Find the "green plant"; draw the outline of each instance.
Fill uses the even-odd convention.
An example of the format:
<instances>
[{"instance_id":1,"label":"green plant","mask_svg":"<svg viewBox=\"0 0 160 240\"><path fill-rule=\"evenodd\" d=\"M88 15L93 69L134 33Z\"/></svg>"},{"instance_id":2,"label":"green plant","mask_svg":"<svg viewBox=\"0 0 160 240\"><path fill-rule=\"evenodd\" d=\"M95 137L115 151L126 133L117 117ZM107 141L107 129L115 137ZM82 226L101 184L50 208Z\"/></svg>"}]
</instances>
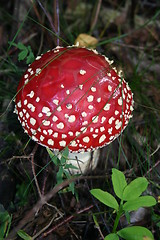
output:
<instances>
[{"instance_id":1,"label":"green plant","mask_svg":"<svg viewBox=\"0 0 160 240\"><path fill-rule=\"evenodd\" d=\"M147 189L148 183L149 183L145 177L139 177L132 181L128 184L125 178L125 175L120 171L116 169L112 169L112 182L114 191L116 195L120 200L120 204L116 199L116 198L109 193L100 189L93 189L90 191L92 195L96 198L101 202L107 206L114 209L116 212L116 216L114 224L112 233L106 236L104 240L118 240L119 238L120 237L127 240L142 240L147 239L149 240L154 239L152 234L147 228L139 226L133 226L124 228L118 231L117 230L118 224L121 216L125 213L126 214L128 220L129 212L132 211L139 209L137 208L144 207L150 207L155 205L156 201L154 197L150 196L141 196L142 193Z\"/></svg>"},{"instance_id":2,"label":"green plant","mask_svg":"<svg viewBox=\"0 0 160 240\"><path fill-rule=\"evenodd\" d=\"M68 165L67 161L69 152L69 149L67 147L61 152L59 153L60 157L56 155L49 149L47 149L48 152L50 157L53 162L58 168L58 170L56 176L57 184L61 184L64 180L65 178L69 179L73 176L70 173L70 169L76 169L78 168L69 163ZM68 191L71 191L73 195L74 193L75 195L75 186L74 181L69 184Z\"/></svg>"},{"instance_id":3,"label":"green plant","mask_svg":"<svg viewBox=\"0 0 160 240\"><path fill-rule=\"evenodd\" d=\"M9 42L10 45L15 47L19 49L20 51L20 53L18 55L18 60L21 61L25 59L26 57L26 63L29 64L33 62L35 58L31 48L30 46L26 46L22 43L19 42L18 44L11 42Z\"/></svg>"},{"instance_id":4,"label":"green plant","mask_svg":"<svg viewBox=\"0 0 160 240\"><path fill-rule=\"evenodd\" d=\"M7 238L10 228L11 224L12 216L11 217L7 211L2 211L4 212L0 212L0 239L3 240L6 236Z\"/></svg>"},{"instance_id":5,"label":"green plant","mask_svg":"<svg viewBox=\"0 0 160 240\"><path fill-rule=\"evenodd\" d=\"M19 206L25 206L27 204L28 200L29 193L28 188L28 183L22 182L21 184L17 184L16 189L16 198L19 200L18 203Z\"/></svg>"},{"instance_id":6,"label":"green plant","mask_svg":"<svg viewBox=\"0 0 160 240\"><path fill-rule=\"evenodd\" d=\"M33 238L27 234L27 233L22 230L19 230L17 233L20 238L26 240L32 240Z\"/></svg>"}]
</instances>

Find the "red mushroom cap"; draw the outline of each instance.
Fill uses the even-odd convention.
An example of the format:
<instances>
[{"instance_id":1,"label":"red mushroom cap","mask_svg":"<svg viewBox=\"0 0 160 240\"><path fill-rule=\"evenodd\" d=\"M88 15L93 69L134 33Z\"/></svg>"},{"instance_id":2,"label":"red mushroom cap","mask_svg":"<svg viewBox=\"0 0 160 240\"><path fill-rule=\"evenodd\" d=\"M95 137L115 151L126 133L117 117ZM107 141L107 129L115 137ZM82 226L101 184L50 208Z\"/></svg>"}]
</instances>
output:
<instances>
[{"instance_id":1,"label":"red mushroom cap","mask_svg":"<svg viewBox=\"0 0 160 240\"><path fill-rule=\"evenodd\" d=\"M116 71L116 69L111 68L111 62L105 57L99 54L95 51L84 48L70 47L66 48L58 47L38 57L29 67L23 76L18 87L16 99L16 106L15 111L25 131L32 139L40 144L52 149L62 150L66 145L72 151L87 151L102 147L117 138L127 125L132 116L133 106L133 95L128 85L125 81Z\"/></svg>"}]
</instances>

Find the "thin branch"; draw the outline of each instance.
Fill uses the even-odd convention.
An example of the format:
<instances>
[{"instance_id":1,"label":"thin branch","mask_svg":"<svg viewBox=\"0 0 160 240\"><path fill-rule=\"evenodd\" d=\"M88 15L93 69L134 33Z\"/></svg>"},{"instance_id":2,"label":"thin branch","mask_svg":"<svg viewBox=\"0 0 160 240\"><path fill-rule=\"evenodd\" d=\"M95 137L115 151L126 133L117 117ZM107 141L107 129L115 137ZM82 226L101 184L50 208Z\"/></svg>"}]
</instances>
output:
<instances>
[{"instance_id":1,"label":"thin branch","mask_svg":"<svg viewBox=\"0 0 160 240\"><path fill-rule=\"evenodd\" d=\"M22 220L20 220L19 224L11 231L6 239L6 240L10 240L14 238L17 232L21 229L29 222L34 218L35 213L37 213L40 208L47 202L56 194L61 190L66 187L72 182L74 182L78 180L88 179L92 179L96 177L93 176L80 176L78 177L74 177L70 179L65 180L64 182L58 185L57 185L44 196L42 196L40 200L36 203L32 209L28 212L26 214ZM98 178L106 178L106 174L105 176L98 176Z\"/></svg>"},{"instance_id":2,"label":"thin branch","mask_svg":"<svg viewBox=\"0 0 160 240\"><path fill-rule=\"evenodd\" d=\"M55 34L56 32L56 30L51 18L49 14L46 10L42 4L39 0L37 0L38 3L40 7L41 7L45 14L51 26L53 31L54 31Z\"/></svg>"},{"instance_id":3,"label":"thin branch","mask_svg":"<svg viewBox=\"0 0 160 240\"><path fill-rule=\"evenodd\" d=\"M38 147L38 146L37 144L31 154L31 161L32 171L34 178L34 179L37 189L40 199L42 196L38 182L35 170L34 159L34 157Z\"/></svg>"},{"instance_id":4,"label":"thin branch","mask_svg":"<svg viewBox=\"0 0 160 240\"><path fill-rule=\"evenodd\" d=\"M60 30L59 15L59 0L54 0L54 19L56 31L57 37L57 45L58 47L60 43L59 38L60 34Z\"/></svg>"},{"instance_id":5,"label":"thin branch","mask_svg":"<svg viewBox=\"0 0 160 240\"><path fill-rule=\"evenodd\" d=\"M75 216L87 211L91 209L91 207L92 209L94 205L89 205L91 206L85 207L85 208L78 211L73 215L70 216L66 218L61 222L48 231L49 232L44 233L42 237L45 237L57 229L63 225L64 225L72 220Z\"/></svg>"},{"instance_id":6,"label":"thin branch","mask_svg":"<svg viewBox=\"0 0 160 240\"><path fill-rule=\"evenodd\" d=\"M95 15L91 24L91 28L90 31L92 32L97 22L99 13L100 12L100 8L102 3L102 0L98 0L96 11Z\"/></svg>"},{"instance_id":7,"label":"thin branch","mask_svg":"<svg viewBox=\"0 0 160 240\"><path fill-rule=\"evenodd\" d=\"M38 236L39 236L46 230L50 227L55 218L55 216L54 216L47 225L43 228L36 234L32 237L32 240L36 239Z\"/></svg>"}]
</instances>

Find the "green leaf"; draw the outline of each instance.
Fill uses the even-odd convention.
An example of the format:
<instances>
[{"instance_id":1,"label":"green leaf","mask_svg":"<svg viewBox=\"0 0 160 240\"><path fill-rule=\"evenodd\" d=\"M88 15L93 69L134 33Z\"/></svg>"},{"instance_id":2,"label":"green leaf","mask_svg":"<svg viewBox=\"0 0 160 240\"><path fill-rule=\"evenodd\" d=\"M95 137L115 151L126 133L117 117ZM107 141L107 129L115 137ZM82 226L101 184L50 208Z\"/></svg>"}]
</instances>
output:
<instances>
[{"instance_id":1,"label":"green leaf","mask_svg":"<svg viewBox=\"0 0 160 240\"><path fill-rule=\"evenodd\" d=\"M63 166L66 162L68 157L69 151L68 147L66 147L61 153L61 160L60 161L62 165L63 163Z\"/></svg>"},{"instance_id":2,"label":"green leaf","mask_svg":"<svg viewBox=\"0 0 160 240\"><path fill-rule=\"evenodd\" d=\"M21 184L17 184L16 187L16 196L19 200L18 205L20 206L24 206L28 201L29 192L28 189L29 191L28 187L28 183L26 182L22 182Z\"/></svg>"},{"instance_id":3,"label":"green leaf","mask_svg":"<svg viewBox=\"0 0 160 240\"><path fill-rule=\"evenodd\" d=\"M154 221L156 225L156 226L160 228L160 215L158 214L152 213L152 221Z\"/></svg>"},{"instance_id":4,"label":"green leaf","mask_svg":"<svg viewBox=\"0 0 160 240\"><path fill-rule=\"evenodd\" d=\"M106 240L119 240L119 238L117 234L113 233L112 233L108 235L103 239Z\"/></svg>"},{"instance_id":5,"label":"green leaf","mask_svg":"<svg viewBox=\"0 0 160 240\"><path fill-rule=\"evenodd\" d=\"M66 158L68 157L69 153L69 148L67 147L62 151L62 155Z\"/></svg>"},{"instance_id":6,"label":"green leaf","mask_svg":"<svg viewBox=\"0 0 160 240\"><path fill-rule=\"evenodd\" d=\"M64 168L67 169L78 169L78 167L77 167L72 164L66 164Z\"/></svg>"},{"instance_id":7,"label":"green leaf","mask_svg":"<svg viewBox=\"0 0 160 240\"><path fill-rule=\"evenodd\" d=\"M123 196L123 200L127 200L126 201L138 198L146 189L148 185L148 183L147 179L143 177L140 177L136 179L129 183L131 184L127 185L125 189L124 188Z\"/></svg>"},{"instance_id":8,"label":"green leaf","mask_svg":"<svg viewBox=\"0 0 160 240\"><path fill-rule=\"evenodd\" d=\"M127 184L124 174L120 171L114 168L112 170L112 181L115 194L121 199L122 199L122 197L124 189L127 185Z\"/></svg>"},{"instance_id":9,"label":"green leaf","mask_svg":"<svg viewBox=\"0 0 160 240\"><path fill-rule=\"evenodd\" d=\"M9 215L7 211L3 211L5 212L0 212L0 235L2 238L2 240L5 235L6 237L8 233L10 228L11 223L11 219L12 219L10 215Z\"/></svg>"},{"instance_id":10,"label":"green leaf","mask_svg":"<svg viewBox=\"0 0 160 240\"><path fill-rule=\"evenodd\" d=\"M3 211L5 212L0 212L0 223L8 221L10 218L10 216L7 211Z\"/></svg>"},{"instance_id":11,"label":"green leaf","mask_svg":"<svg viewBox=\"0 0 160 240\"><path fill-rule=\"evenodd\" d=\"M93 219L96 227L99 227L99 225L98 221L96 217L97 216L93 214Z\"/></svg>"},{"instance_id":12,"label":"green leaf","mask_svg":"<svg viewBox=\"0 0 160 240\"><path fill-rule=\"evenodd\" d=\"M117 200L109 193L104 191L100 189L93 189L89 192L91 192L91 194L101 202L107 206L112 208L118 211L119 207Z\"/></svg>"},{"instance_id":13,"label":"green leaf","mask_svg":"<svg viewBox=\"0 0 160 240\"><path fill-rule=\"evenodd\" d=\"M17 48L20 50L26 50L27 48L25 45L20 42L17 44ZM28 51L28 50L27 49L27 51Z\"/></svg>"},{"instance_id":14,"label":"green leaf","mask_svg":"<svg viewBox=\"0 0 160 240\"><path fill-rule=\"evenodd\" d=\"M60 163L64 166L66 163L66 158L62 156L60 159Z\"/></svg>"},{"instance_id":15,"label":"green leaf","mask_svg":"<svg viewBox=\"0 0 160 240\"><path fill-rule=\"evenodd\" d=\"M139 197L135 199L128 201L123 205L123 209L126 211L132 211L136 210L141 207L150 207L155 205L156 203L156 201L154 197L150 196L141 196L143 197Z\"/></svg>"},{"instance_id":16,"label":"green leaf","mask_svg":"<svg viewBox=\"0 0 160 240\"><path fill-rule=\"evenodd\" d=\"M29 56L28 54L26 63L29 64L33 62L35 58L33 52L29 52Z\"/></svg>"},{"instance_id":17,"label":"green leaf","mask_svg":"<svg viewBox=\"0 0 160 240\"><path fill-rule=\"evenodd\" d=\"M23 230L19 230L17 233L22 239L27 240L32 240L32 237L30 236L25 232Z\"/></svg>"},{"instance_id":18,"label":"green leaf","mask_svg":"<svg viewBox=\"0 0 160 240\"><path fill-rule=\"evenodd\" d=\"M70 191L71 191L74 196L75 192L75 185L74 181L70 183L68 188L69 190ZM64 170L63 171L64 173L68 179L71 179L72 177L69 173L68 171Z\"/></svg>"},{"instance_id":19,"label":"green leaf","mask_svg":"<svg viewBox=\"0 0 160 240\"><path fill-rule=\"evenodd\" d=\"M69 189L72 193L74 196L75 192L75 185L74 181L69 184Z\"/></svg>"},{"instance_id":20,"label":"green leaf","mask_svg":"<svg viewBox=\"0 0 160 240\"><path fill-rule=\"evenodd\" d=\"M2 238L3 240L3 236L4 237L7 230L7 228L8 224L6 223L2 223L0 226L0 235Z\"/></svg>"},{"instance_id":21,"label":"green leaf","mask_svg":"<svg viewBox=\"0 0 160 240\"><path fill-rule=\"evenodd\" d=\"M127 219L128 224L130 224L130 215L128 211L125 211L126 221Z\"/></svg>"},{"instance_id":22,"label":"green leaf","mask_svg":"<svg viewBox=\"0 0 160 240\"><path fill-rule=\"evenodd\" d=\"M146 238L144 237L148 237L152 240L154 239L154 238L151 232L146 228L138 226L132 226L134 227L130 227L124 228L116 233L118 234L118 235L126 240L143 240Z\"/></svg>"},{"instance_id":23,"label":"green leaf","mask_svg":"<svg viewBox=\"0 0 160 240\"><path fill-rule=\"evenodd\" d=\"M48 148L46 148L49 155L51 159L54 163L56 166L60 163L60 162L57 156Z\"/></svg>"},{"instance_id":24,"label":"green leaf","mask_svg":"<svg viewBox=\"0 0 160 240\"><path fill-rule=\"evenodd\" d=\"M142 240L152 240L152 238L146 236L142 238L144 239Z\"/></svg>"},{"instance_id":25,"label":"green leaf","mask_svg":"<svg viewBox=\"0 0 160 240\"><path fill-rule=\"evenodd\" d=\"M63 170L64 175L65 174L68 179L70 179L72 177L68 171L64 169Z\"/></svg>"},{"instance_id":26,"label":"green leaf","mask_svg":"<svg viewBox=\"0 0 160 240\"><path fill-rule=\"evenodd\" d=\"M18 60L20 61L25 59L28 54L28 50L26 49L22 51L18 54Z\"/></svg>"},{"instance_id":27,"label":"green leaf","mask_svg":"<svg viewBox=\"0 0 160 240\"><path fill-rule=\"evenodd\" d=\"M27 57L26 63L28 64L33 62L35 58L31 48L29 45L28 47L24 45L24 44L20 42L17 44L13 42L9 42L11 41L7 42L12 46L14 46L20 50L21 51L18 55L18 59L19 61L23 60Z\"/></svg>"},{"instance_id":28,"label":"green leaf","mask_svg":"<svg viewBox=\"0 0 160 240\"><path fill-rule=\"evenodd\" d=\"M58 171L56 176L57 180L57 184L59 184L63 182L63 168L61 165L59 168L59 171Z\"/></svg>"}]
</instances>

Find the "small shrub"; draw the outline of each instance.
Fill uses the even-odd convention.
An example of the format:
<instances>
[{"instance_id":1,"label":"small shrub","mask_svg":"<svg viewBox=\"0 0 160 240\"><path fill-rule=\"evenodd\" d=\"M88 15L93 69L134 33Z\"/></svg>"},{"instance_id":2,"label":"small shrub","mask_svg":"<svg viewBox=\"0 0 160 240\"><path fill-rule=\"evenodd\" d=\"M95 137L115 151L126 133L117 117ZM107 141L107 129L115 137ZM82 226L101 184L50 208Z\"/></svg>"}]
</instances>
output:
<instances>
[{"instance_id":1,"label":"small shrub","mask_svg":"<svg viewBox=\"0 0 160 240\"><path fill-rule=\"evenodd\" d=\"M150 240L154 238L151 232L147 228L139 226L133 226L124 228L118 231L117 232L117 227L121 216L125 213L128 217L129 216L129 212L132 211L136 210L141 207L150 207L155 205L156 201L154 197L150 196L141 196L143 192L147 189L149 183L145 177L139 177L132 181L128 184L123 173L120 171L116 169L112 169L112 182L114 191L116 195L116 196L120 199L119 204L116 198L109 193L100 189L93 189L90 191L92 195L105 205L115 210L117 215L115 220L112 233L106 236L104 240L118 240L119 238L120 237L126 240L142 240L146 239Z\"/></svg>"}]
</instances>

